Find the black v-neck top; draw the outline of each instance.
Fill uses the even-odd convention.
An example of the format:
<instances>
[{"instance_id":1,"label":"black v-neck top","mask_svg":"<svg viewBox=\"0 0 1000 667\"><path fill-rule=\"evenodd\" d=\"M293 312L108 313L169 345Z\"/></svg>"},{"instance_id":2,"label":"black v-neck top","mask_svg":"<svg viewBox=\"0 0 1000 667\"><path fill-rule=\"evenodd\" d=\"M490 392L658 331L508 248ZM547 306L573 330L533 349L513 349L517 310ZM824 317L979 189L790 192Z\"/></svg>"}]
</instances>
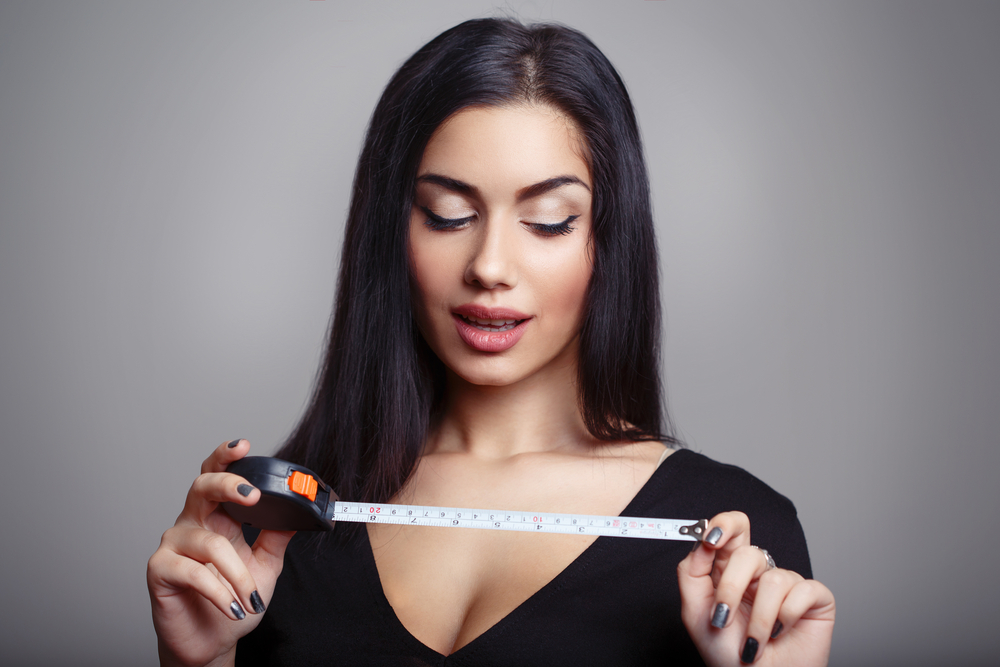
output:
<instances>
[{"instance_id":1,"label":"black v-neck top","mask_svg":"<svg viewBox=\"0 0 1000 667\"><path fill-rule=\"evenodd\" d=\"M359 530L355 539L345 546L328 539L318 551L305 533L298 533L289 545L275 592L260 625L238 644L236 662L241 667L261 665L388 665L425 666L504 665L703 665L681 621L676 567L693 546L688 542L600 537L551 581L476 639L446 657L414 638L398 620L383 591L366 530ZM811 579L811 568L804 535L791 502L742 469L718 463L688 450L680 450L666 458L621 515L666 518L709 518L722 511L739 510L750 516L752 542L770 552L778 565Z\"/></svg>"}]
</instances>

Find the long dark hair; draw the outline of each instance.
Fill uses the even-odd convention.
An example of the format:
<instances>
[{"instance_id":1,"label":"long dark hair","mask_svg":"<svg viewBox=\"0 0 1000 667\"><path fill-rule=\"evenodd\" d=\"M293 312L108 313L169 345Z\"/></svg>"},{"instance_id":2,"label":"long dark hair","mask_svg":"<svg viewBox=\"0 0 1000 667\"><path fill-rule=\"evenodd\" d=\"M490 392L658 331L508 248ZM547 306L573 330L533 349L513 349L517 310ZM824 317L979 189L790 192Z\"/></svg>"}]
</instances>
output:
<instances>
[{"instance_id":1,"label":"long dark hair","mask_svg":"<svg viewBox=\"0 0 1000 667\"><path fill-rule=\"evenodd\" d=\"M423 340L412 316L407 245L416 174L425 147L434 130L453 113L473 105L546 104L574 118L587 143L593 182L592 230L595 255L580 338L579 399L586 426L594 437L606 441L655 439L673 443L661 404L659 373L660 314L657 260L648 181L638 127L626 87L608 60L586 36L570 28L549 24L526 26L508 19L476 19L447 30L416 52L392 77L373 113L356 172L346 229L335 307L325 357L312 399L299 425L277 455L313 468L343 499L384 502L397 493L415 468L425 437L444 395L444 366Z\"/></svg>"}]
</instances>

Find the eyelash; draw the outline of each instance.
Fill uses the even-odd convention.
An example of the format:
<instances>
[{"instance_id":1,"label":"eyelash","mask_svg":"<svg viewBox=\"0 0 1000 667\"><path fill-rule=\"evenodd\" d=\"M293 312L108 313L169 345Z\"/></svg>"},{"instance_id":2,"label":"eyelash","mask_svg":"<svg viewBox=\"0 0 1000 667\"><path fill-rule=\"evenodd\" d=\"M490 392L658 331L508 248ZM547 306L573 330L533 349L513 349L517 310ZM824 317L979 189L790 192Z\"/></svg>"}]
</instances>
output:
<instances>
[{"instance_id":1,"label":"eyelash","mask_svg":"<svg viewBox=\"0 0 1000 667\"><path fill-rule=\"evenodd\" d=\"M455 230L472 221L477 216L470 216L456 219L444 218L433 213L425 207L420 207L427 217L426 226L435 231ZM576 229L570 224L577 219L580 215L571 215L565 220L557 224L524 223L533 230L545 236L567 235Z\"/></svg>"}]
</instances>

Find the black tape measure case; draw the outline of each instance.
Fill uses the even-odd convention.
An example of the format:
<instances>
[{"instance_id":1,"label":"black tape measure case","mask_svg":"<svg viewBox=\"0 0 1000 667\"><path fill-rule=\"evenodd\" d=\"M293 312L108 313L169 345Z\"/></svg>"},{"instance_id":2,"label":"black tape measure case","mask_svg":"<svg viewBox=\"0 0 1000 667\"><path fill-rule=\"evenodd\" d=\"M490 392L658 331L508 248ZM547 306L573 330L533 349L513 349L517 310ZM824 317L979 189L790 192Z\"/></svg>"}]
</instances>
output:
<instances>
[{"instance_id":1,"label":"black tape measure case","mask_svg":"<svg viewBox=\"0 0 1000 667\"><path fill-rule=\"evenodd\" d=\"M257 529L268 530L330 531L334 526L326 517L329 504L338 500L336 495L312 470L277 458L249 456L233 462L228 466L227 471L241 476L261 491L261 497L254 506L245 506L230 502L221 503L222 507L233 519Z\"/></svg>"}]
</instances>

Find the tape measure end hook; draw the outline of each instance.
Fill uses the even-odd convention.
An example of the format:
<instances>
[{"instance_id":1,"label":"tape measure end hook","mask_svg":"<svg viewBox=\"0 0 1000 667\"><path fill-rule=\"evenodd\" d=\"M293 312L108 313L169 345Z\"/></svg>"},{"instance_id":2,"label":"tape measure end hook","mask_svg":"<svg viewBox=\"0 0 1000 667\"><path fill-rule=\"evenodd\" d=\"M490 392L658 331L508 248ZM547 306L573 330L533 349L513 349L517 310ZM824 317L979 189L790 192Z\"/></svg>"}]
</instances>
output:
<instances>
[{"instance_id":1,"label":"tape measure end hook","mask_svg":"<svg viewBox=\"0 0 1000 667\"><path fill-rule=\"evenodd\" d=\"M706 535L707 527L708 523L707 519L702 519L694 524L687 526L681 526L678 531L681 535L685 535L693 537L699 542L703 541Z\"/></svg>"}]
</instances>

